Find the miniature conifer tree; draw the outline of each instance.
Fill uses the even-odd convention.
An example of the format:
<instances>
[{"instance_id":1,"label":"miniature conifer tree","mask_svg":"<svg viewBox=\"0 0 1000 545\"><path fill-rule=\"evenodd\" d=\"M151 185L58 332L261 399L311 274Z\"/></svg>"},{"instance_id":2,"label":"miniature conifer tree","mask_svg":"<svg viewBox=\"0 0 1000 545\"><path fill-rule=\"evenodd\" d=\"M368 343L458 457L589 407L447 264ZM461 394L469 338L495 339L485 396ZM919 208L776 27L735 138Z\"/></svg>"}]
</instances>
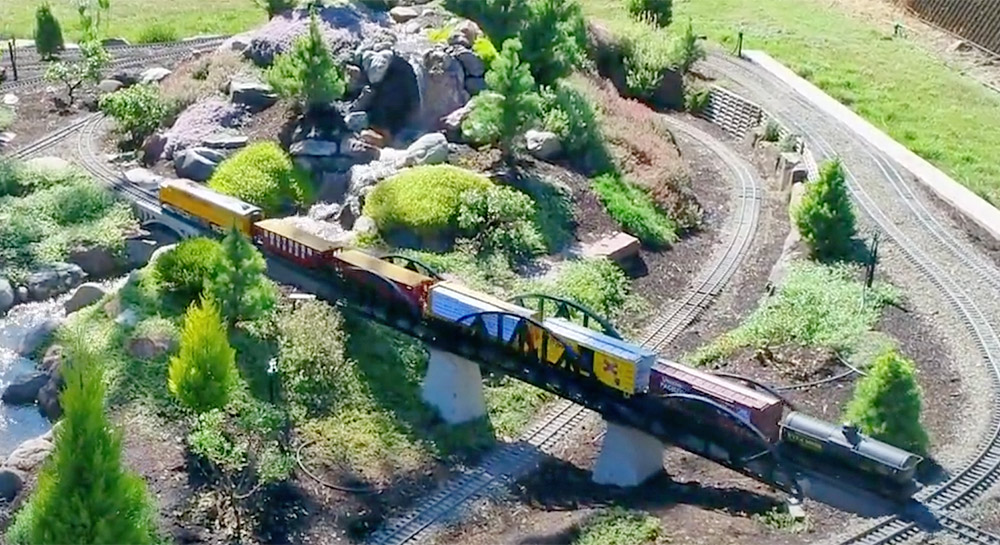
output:
<instances>
[{"instance_id":1,"label":"miniature conifer tree","mask_svg":"<svg viewBox=\"0 0 1000 545\"><path fill-rule=\"evenodd\" d=\"M867 375L857 385L854 396L846 411L847 420L858 427L863 433L898 447L920 454L927 453L928 437L920 422L922 392L916 380L914 364L894 350L889 350L878 358L870 368Z\"/></svg>"},{"instance_id":2,"label":"miniature conifer tree","mask_svg":"<svg viewBox=\"0 0 1000 545\"><path fill-rule=\"evenodd\" d=\"M824 260L835 260L846 259L851 256L853 239L855 232L855 217L846 185L843 167L839 159L824 164L817 180L808 184L801 203L794 213L796 223L814 257Z\"/></svg>"},{"instance_id":3,"label":"miniature conifer tree","mask_svg":"<svg viewBox=\"0 0 1000 545\"><path fill-rule=\"evenodd\" d=\"M311 9L309 34L298 39L289 51L276 57L272 66L267 73L268 82L279 95L285 98L297 100L307 113L319 114L328 109L333 101L343 96L346 89L346 80L341 69L334 60L324 40L315 9Z\"/></svg>"},{"instance_id":4,"label":"miniature conifer tree","mask_svg":"<svg viewBox=\"0 0 1000 545\"><path fill-rule=\"evenodd\" d=\"M57 53L63 50L64 44L62 32L60 24L52 12L48 3L43 3L36 9L36 25L34 37L36 49L44 60L52 59Z\"/></svg>"},{"instance_id":5,"label":"miniature conifer tree","mask_svg":"<svg viewBox=\"0 0 1000 545\"><path fill-rule=\"evenodd\" d=\"M232 326L240 320L250 320L258 317L276 304L276 295L272 285L268 283L264 275L266 264L262 255L234 225L223 241L223 254L216 276L211 282L210 291L218 302L224 315Z\"/></svg>"},{"instance_id":6,"label":"miniature conifer tree","mask_svg":"<svg viewBox=\"0 0 1000 545\"><path fill-rule=\"evenodd\" d=\"M235 352L229 344L226 328L219 313L218 306L210 299L203 299L200 305L192 304L185 314L179 354L171 359L168 372L168 389L184 406L198 413L224 407L228 402L236 381Z\"/></svg>"}]
</instances>

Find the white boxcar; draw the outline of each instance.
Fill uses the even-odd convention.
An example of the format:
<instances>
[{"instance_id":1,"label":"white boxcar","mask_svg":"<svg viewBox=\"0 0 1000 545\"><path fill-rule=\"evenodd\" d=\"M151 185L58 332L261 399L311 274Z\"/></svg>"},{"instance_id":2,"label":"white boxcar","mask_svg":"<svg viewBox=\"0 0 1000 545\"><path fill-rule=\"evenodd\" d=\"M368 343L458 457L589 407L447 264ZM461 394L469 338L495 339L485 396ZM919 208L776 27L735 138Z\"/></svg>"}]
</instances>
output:
<instances>
[{"instance_id":1,"label":"white boxcar","mask_svg":"<svg viewBox=\"0 0 1000 545\"><path fill-rule=\"evenodd\" d=\"M549 318L542 321L545 328L563 340L580 353L581 361L589 363L588 367L592 367L594 376L602 383L628 394L644 393L648 390L652 368L656 361L656 353L631 342L614 338L603 333L561 318Z\"/></svg>"},{"instance_id":2,"label":"white boxcar","mask_svg":"<svg viewBox=\"0 0 1000 545\"><path fill-rule=\"evenodd\" d=\"M471 315L484 312L502 312L510 315L491 314L483 317L487 332L492 336L508 343L513 336L520 317L536 318L537 312L499 299L450 281L436 283L430 290L428 309L432 316L445 321L454 322ZM469 320L462 323L468 324Z\"/></svg>"}]
</instances>

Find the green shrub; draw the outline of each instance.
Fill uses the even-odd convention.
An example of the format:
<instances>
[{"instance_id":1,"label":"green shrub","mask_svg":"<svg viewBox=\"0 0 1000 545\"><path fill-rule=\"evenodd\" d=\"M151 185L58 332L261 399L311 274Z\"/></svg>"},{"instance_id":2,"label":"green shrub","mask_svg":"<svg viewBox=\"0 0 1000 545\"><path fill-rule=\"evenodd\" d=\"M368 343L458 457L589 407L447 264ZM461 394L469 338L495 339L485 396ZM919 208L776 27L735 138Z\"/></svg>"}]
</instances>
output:
<instances>
[{"instance_id":1,"label":"green shrub","mask_svg":"<svg viewBox=\"0 0 1000 545\"><path fill-rule=\"evenodd\" d=\"M643 243L653 247L665 246L677 240L677 227L674 221L660 210L649 195L642 190L630 184L620 176L615 174L605 174L592 179L592 187L608 213L624 230L640 239Z\"/></svg>"},{"instance_id":2,"label":"green shrub","mask_svg":"<svg viewBox=\"0 0 1000 545\"><path fill-rule=\"evenodd\" d=\"M445 26L440 28L432 28L427 31L427 36L430 41L436 43L447 43L453 31L453 28L449 26Z\"/></svg>"},{"instance_id":3,"label":"green shrub","mask_svg":"<svg viewBox=\"0 0 1000 545\"><path fill-rule=\"evenodd\" d=\"M654 37L655 28L649 23L640 22L627 28L621 37L620 43L624 62L627 90L632 96L647 99L651 98L660 85L664 75L674 64L674 52L670 43Z\"/></svg>"},{"instance_id":4,"label":"green shrub","mask_svg":"<svg viewBox=\"0 0 1000 545\"><path fill-rule=\"evenodd\" d=\"M473 189L462 193L458 216L458 226L462 233L471 240L478 253L487 254L499 253L512 261L519 261L542 253L545 247L543 238L533 221L535 213L535 207L531 197L517 190L501 186L491 186L483 190Z\"/></svg>"},{"instance_id":5,"label":"green shrub","mask_svg":"<svg viewBox=\"0 0 1000 545\"><path fill-rule=\"evenodd\" d=\"M559 81L554 86L544 88L541 93L544 113L543 124L546 129L558 135L565 151L572 157L585 159L589 156L595 154L603 155L603 140L601 135L599 119L594 107L585 97L570 84L564 81Z\"/></svg>"},{"instance_id":6,"label":"green shrub","mask_svg":"<svg viewBox=\"0 0 1000 545\"><path fill-rule=\"evenodd\" d=\"M602 511L585 522L572 545L637 545L655 542L662 532L660 521L655 517L643 512L629 511L618 507Z\"/></svg>"},{"instance_id":7,"label":"green shrub","mask_svg":"<svg viewBox=\"0 0 1000 545\"><path fill-rule=\"evenodd\" d=\"M35 47L44 60L50 59L64 48L64 42L61 27L58 21L52 13L48 3L43 3L36 9L36 23L34 35Z\"/></svg>"},{"instance_id":8,"label":"green shrub","mask_svg":"<svg viewBox=\"0 0 1000 545\"><path fill-rule=\"evenodd\" d=\"M806 262L795 262L791 268L778 294L765 300L744 323L696 352L692 358L696 364L710 363L727 356L742 347L764 348L789 344L826 347L839 351L849 352L877 322L884 306L894 301L896 293L887 286L877 285L866 293L864 285L855 280L855 271L847 266L829 266Z\"/></svg>"},{"instance_id":9,"label":"green shrub","mask_svg":"<svg viewBox=\"0 0 1000 545\"><path fill-rule=\"evenodd\" d=\"M145 44L164 43L173 42L179 40L179 35L177 29L170 25L163 23L155 23L144 28L136 39L137 43Z\"/></svg>"},{"instance_id":10,"label":"green shrub","mask_svg":"<svg viewBox=\"0 0 1000 545\"><path fill-rule=\"evenodd\" d=\"M657 26L663 28L669 26L672 18L672 0L625 0L626 9L631 16L638 20L648 20Z\"/></svg>"},{"instance_id":11,"label":"green shrub","mask_svg":"<svg viewBox=\"0 0 1000 545\"><path fill-rule=\"evenodd\" d=\"M457 221L462 192L471 189L485 189L492 184L488 179L473 172L448 165L414 166L378 184L366 200L364 214L374 219L380 231L387 232L399 229L411 230L422 235L432 235L457 228Z\"/></svg>"},{"instance_id":12,"label":"green shrub","mask_svg":"<svg viewBox=\"0 0 1000 545\"><path fill-rule=\"evenodd\" d=\"M280 96L295 100L309 112L319 113L328 109L333 102L343 96L346 89L346 79L340 66L336 64L325 42L320 29L317 15L313 9L311 13L309 34L298 39L293 45L290 51L277 56L266 74L268 82Z\"/></svg>"},{"instance_id":13,"label":"green shrub","mask_svg":"<svg viewBox=\"0 0 1000 545\"><path fill-rule=\"evenodd\" d=\"M155 512L151 498L141 477L127 470L122 462L122 434L109 422L104 409L105 387L99 360L89 347L78 343L69 350L68 365L63 366L66 387L59 398L65 414L55 435L55 448L39 477L38 486L17 518L27 517L12 524L12 540L27 543L123 543L137 544L152 543L156 537Z\"/></svg>"},{"instance_id":14,"label":"green shrub","mask_svg":"<svg viewBox=\"0 0 1000 545\"><path fill-rule=\"evenodd\" d=\"M47 81L60 82L66 87L69 103L72 104L75 100L75 91L85 82L97 83L102 77L102 70L110 63L110 57L102 43L94 38L81 42L80 47L81 59L73 62L54 62L47 67L44 77Z\"/></svg>"},{"instance_id":15,"label":"green shrub","mask_svg":"<svg viewBox=\"0 0 1000 545\"><path fill-rule=\"evenodd\" d=\"M531 0L528 5L528 14L516 36L523 45L522 55L525 63L529 66L534 80L540 84L549 85L570 74L586 58L586 25L578 0Z\"/></svg>"},{"instance_id":16,"label":"green shrub","mask_svg":"<svg viewBox=\"0 0 1000 545\"><path fill-rule=\"evenodd\" d=\"M619 319L627 309L635 307L638 302L632 297L629 279L618 265L606 258L578 260L569 262L560 271L554 282L550 283L545 291L575 301L605 318L612 321Z\"/></svg>"},{"instance_id":17,"label":"green shrub","mask_svg":"<svg viewBox=\"0 0 1000 545\"><path fill-rule=\"evenodd\" d=\"M818 179L807 184L805 193L800 204L793 213L796 224L814 257L823 260L849 259L853 252L853 238L855 234L855 217L844 175L843 167L839 160L834 160L823 165Z\"/></svg>"},{"instance_id":18,"label":"green shrub","mask_svg":"<svg viewBox=\"0 0 1000 545\"><path fill-rule=\"evenodd\" d=\"M781 128L779 123L773 119L768 119L764 127L764 131L762 137L765 142L778 142L781 137L780 130Z\"/></svg>"},{"instance_id":19,"label":"green shrub","mask_svg":"<svg viewBox=\"0 0 1000 545\"><path fill-rule=\"evenodd\" d=\"M158 257L153 266L154 275L162 286L187 301L193 301L202 295L207 285L215 276L219 263L222 258L222 247L220 243L211 239L199 237L184 240L173 249Z\"/></svg>"},{"instance_id":20,"label":"green shrub","mask_svg":"<svg viewBox=\"0 0 1000 545\"><path fill-rule=\"evenodd\" d=\"M210 299L203 299L200 304L192 304L185 314L178 355L170 359L168 378L168 390L183 406L199 414L227 405L236 385L238 373L235 363L235 352L230 345L225 327L217 305Z\"/></svg>"},{"instance_id":21,"label":"green shrub","mask_svg":"<svg viewBox=\"0 0 1000 545\"><path fill-rule=\"evenodd\" d=\"M274 18L275 16L290 10L296 7L297 3L295 0L255 0L255 3L260 7L265 10L269 19Z\"/></svg>"},{"instance_id":22,"label":"green shrub","mask_svg":"<svg viewBox=\"0 0 1000 545\"><path fill-rule=\"evenodd\" d=\"M693 114L699 114L705 111L709 104L711 99L711 93L710 89L704 88L699 89L688 89L685 93L685 110Z\"/></svg>"},{"instance_id":23,"label":"green shrub","mask_svg":"<svg viewBox=\"0 0 1000 545\"><path fill-rule=\"evenodd\" d=\"M336 399L338 389L342 386L343 376L352 363L345 354L346 335L343 330L343 320L339 312L325 303L317 301L307 301L283 317L280 323L280 346L278 365L286 392L290 401L313 413L329 409Z\"/></svg>"},{"instance_id":24,"label":"green shrub","mask_svg":"<svg viewBox=\"0 0 1000 545\"><path fill-rule=\"evenodd\" d=\"M861 432L898 447L922 455L926 454L929 440L926 432L920 423L922 392L916 378L915 364L894 350L890 350L881 355L868 370L867 375L858 382L853 398L846 409L846 420L859 427Z\"/></svg>"},{"instance_id":25,"label":"green shrub","mask_svg":"<svg viewBox=\"0 0 1000 545\"><path fill-rule=\"evenodd\" d=\"M153 85L133 85L102 97L99 102L101 110L116 121L116 130L123 135L127 135L128 141L137 145L154 132L161 124L168 113L167 106L160 96L158 88Z\"/></svg>"},{"instance_id":26,"label":"green shrub","mask_svg":"<svg viewBox=\"0 0 1000 545\"><path fill-rule=\"evenodd\" d=\"M258 142L247 147L222 162L213 174L209 182L209 187L219 192L233 196L261 207L268 215L272 215L286 208L288 204L307 205L312 201L312 189L306 176L294 167L289 156L274 142Z\"/></svg>"},{"instance_id":27,"label":"green shrub","mask_svg":"<svg viewBox=\"0 0 1000 545\"><path fill-rule=\"evenodd\" d=\"M488 70L492 63L499 54L491 40L486 36L480 36L473 42L473 51L484 63Z\"/></svg>"},{"instance_id":28,"label":"green shrub","mask_svg":"<svg viewBox=\"0 0 1000 545\"><path fill-rule=\"evenodd\" d=\"M700 43L698 37L694 32L690 19L684 29L683 33L675 37L673 41L671 55L672 65L682 74L687 74L694 63L706 57L706 53Z\"/></svg>"},{"instance_id":29,"label":"green shrub","mask_svg":"<svg viewBox=\"0 0 1000 545\"><path fill-rule=\"evenodd\" d=\"M262 255L246 236L233 225L223 240L222 249L215 276L208 283L207 288L219 304L223 314L232 326L241 320L254 320L263 316L275 306L277 301L277 292L275 287L265 276L266 264Z\"/></svg>"}]
</instances>

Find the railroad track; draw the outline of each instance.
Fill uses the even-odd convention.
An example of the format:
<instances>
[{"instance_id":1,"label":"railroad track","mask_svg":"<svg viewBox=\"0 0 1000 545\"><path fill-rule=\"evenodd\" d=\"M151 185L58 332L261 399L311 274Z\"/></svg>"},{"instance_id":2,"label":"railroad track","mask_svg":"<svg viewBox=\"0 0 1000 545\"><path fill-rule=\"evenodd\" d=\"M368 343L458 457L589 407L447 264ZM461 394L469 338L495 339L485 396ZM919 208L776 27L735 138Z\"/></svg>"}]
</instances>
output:
<instances>
[{"instance_id":1,"label":"railroad track","mask_svg":"<svg viewBox=\"0 0 1000 545\"><path fill-rule=\"evenodd\" d=\"M105 132L104 127L108 120L102 114L96 114L87 118L79 128L77 150L80 161L80 166L88 173L108 185L114 190L126 196L139 204L156 212L160 212L160 207L158 197L155 191L138 187L125 180L122 174L109 167L103 159L96 146Z\"/></svg>"},{"instance_id":2,"label":"railroad track","mask_svg":"<svg viewBox=\"0 0 1000 545\"><path fill-rule=\"evenodd\" d=\"M980 356L987 367L994 392L1000 391L1000 343L992 323L975 298L983 296L976 289L983 285L996 286L997 272L934 217L887 157L862 145L866 160L872 161L882 173L892 191L905 206L905 212L914 223L904 224L910 228L922 229L933 238L938 247L929 247L916 242L908 231L889 216L880 204L886 202L885 195L873 195L878 186L862 184L850 166L854 161L844 159L845 173L849 188L860 209L873 221L877 228L890 237L902 251L905 259L933 285L955 311L976 344ZM932 511L943 513L941 528L960 539L977 543L997 543L981 539L986 533L950 519L948 512L969 505L1000 479L1000 405L994 404L991 410L986 435L978 452L967 465L943 484L927 488L915 497ZM793 104L808 111L816 109L794 91L780 91L781 83L766 83L769 78L753 71L741 61L713 56L708 62L739 85L751 89L764 87L766 95L771 99L767 110L805 138L808 148L822 157L832 158L839 155L835 147L815 125L792 120L807 118ZM841 541L841 545L882 545L904 543L920 534L922 530L917 524L897 515L888 518L860 533ZM948 258L979 281L965 284L954 277L954 267L946 269L934 260L932 252ZM834 121L834 134L850 135L849 129Z\"/></svg>"},{"instance_id":3,"label":"railroad track","mask_svg":"<svg viewBox=\"0 0 1000 545\"><path fill-rule=\"evenodd\" d=\"M101 114L94 113L85 115L69 124L54 131L31 143L10 153L9 156L15 159L23 160L28 159L48 149L69 137L76 132L87 123L91 121L94 116L99 117Z\"/></svg>"},{"instance_id":4,"label":"railroad track","mask_svg":"<svg viewBox=\"0 0 1000 545\"><path fill-rule=\"evenodd\" d=\"M157 45L150 50L150 46L118 46L114 49L109 48L109 52L129 52L122 58L116 58L109 63L107 70L112 70L130 68L153 62L163 62L216 48L226 39L221 37L210 37ZM23 76L18 80L0 84L0 93L29 88L45 83L44 75L40 73L27 75L27 77Z\"/></svg>"},{"instance_id":5,"label":"railroad track","mask_svg":"<svg viewBox=\"0 0 1000 545\"><path fill-rule=\"evenodd\" d=\"M535 424L515 442L498 447L476 468L451 481L421 503L420 508L391 521L371 536L368 545L401 545L421 539L429 530L444 519L453 520L461 515L467 503L503 489L506 485L532 470L541 460L544 452L556 444L592 411L562 399L548 414ZM762 196L760 184L752 168L720 142L695 126L664 116L668 125L705 144L731 168L740 185L738 195L739 205L733 234L718 256L693 285L686 296L657 319L644 337L642 345L658 351L673 339L699 315L721 291L736 269L749 248L758 223Z\"/></svg>"}]
</instances>

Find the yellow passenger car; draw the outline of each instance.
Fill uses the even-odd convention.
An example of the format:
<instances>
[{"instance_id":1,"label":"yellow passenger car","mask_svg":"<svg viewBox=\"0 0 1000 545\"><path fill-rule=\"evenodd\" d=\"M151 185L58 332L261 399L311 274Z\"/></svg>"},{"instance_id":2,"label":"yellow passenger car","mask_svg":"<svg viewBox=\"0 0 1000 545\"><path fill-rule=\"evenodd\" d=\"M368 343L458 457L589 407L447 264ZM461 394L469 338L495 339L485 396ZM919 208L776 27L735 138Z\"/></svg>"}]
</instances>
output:
<instances>
[{"instance_id":1,"label":"yellow passenger car","mask_svg":"<svg viewBox=\"0 0 1000 545\"><path fill-rule=\"evenodd\" d=\"M224 232L234 225L247 236L252 236L252 224L264 218L262 210L258 207L231 196L221 194L203 185L189 180L174 179L165 181L160 186L159 197L161 205L166 210L182 216L220 232Z\"/></svg>"}]
</instances>

